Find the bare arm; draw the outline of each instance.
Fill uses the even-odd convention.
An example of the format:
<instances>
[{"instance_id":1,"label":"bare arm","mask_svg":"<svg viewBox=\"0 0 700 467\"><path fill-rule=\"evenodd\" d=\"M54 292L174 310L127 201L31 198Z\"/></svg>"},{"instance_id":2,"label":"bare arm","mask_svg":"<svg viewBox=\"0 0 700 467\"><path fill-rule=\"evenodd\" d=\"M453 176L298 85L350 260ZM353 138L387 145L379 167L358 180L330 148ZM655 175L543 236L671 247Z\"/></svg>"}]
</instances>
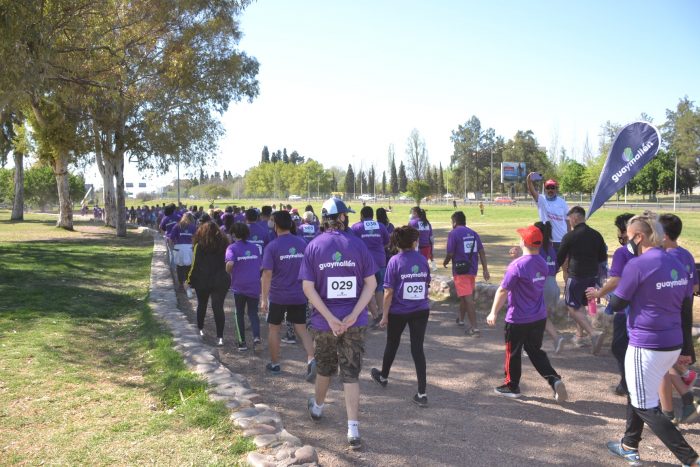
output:
<instances>
[{"instance_id":1,"label":"bare arm","mask_svg":"<svg viewBox=\"0 0 700 467\"><path fill-rule=\"evenodd\" d=\"M479 257L481 261L483 272L483 276L486 281L490 281L490 272L489 274L486 258L485 251L483 248L477 253L479 253Z\"/></svg>"},{"instance_id":2,"label":"bare arm","mask_svg":"<svg viewBox=\"0 0 700 467\"><path fill-rule=\"evenodd\" d=\"M230 274L232 273L234 266L234 262L230 261L229 260L226 264L226 272Z\"/></svg>"},{"instance_id":3,"label":"bare arm","mask_svg":"<svg viewBox=\"0 0 700 467\"><path fill-rule=\"evenodd\" d=\"M527 184L527 188L529 193L535 202L536 203L538 202L539 194L537 190L534 185L533 181L531 179L533 172L530 172L526 178Z\"/></svg>"},{"instance_id":4,"label":"bare arm","mask_svg":"<svg viewBox=\"0 0 700 467\"><path fill-rule=\"evenodd\" d=\"M490 314L487 317L487 324L494 327L499 310L502 308L506 301L508 291L499 286L495 294Z\"/></svg>"},{"instance_id":5,"label":"bare arm","mask_svg":"<svg viewBox=\"0 0 700 467\"><path fill-rule=\"evenodd\" d=\"M383 310L383 314L382 318L380 322L380 327L385 327L388 322L388 317L394 291L393 289L386 288L384 289Z\"/></svg>"},{"instance_id":6,"label":"bare arm","mask_svg":"<svg viewBox=\"0 0 700 467\"><path fill-rule=\"evenodd\" d=\"M376 277L372 275L364 278L363 283L363 290L351 314L345 317L342 322L347 328L351 327L357 319L362 311L366 308L370 301L374 296L377 284Z\"/></svg>"},{"instance_id":7,"label":"bare arm","mask_svg":"<svg viewBox=\"0 0 700 467\"><path fill-rule=\"evenodd\" d=\"M615 290L620 280L620 277L609 277L605 283L600 289L589 292L586 292L586 297L590 299L592 298L596 299L607 296L607 295Z\"/></svg>"},{"instance_id":8,"label":"bare arm","mask_svg":"<svg viewBox=\"0 0 700 467\"><path fill-rule=\"evenodd\" d=\"M260 309L267 312L269 307L268 300L269 292L271 283L272 271L273 270L267 269L262 270L261 283L261 294Z\"/></svg>"},{"instance_id":9,"label":"bare arm","mask_svg":"<svg viewBox=\"0 0 700 467\"><path fill-rule=\"evenodd\" d=\"M446 254L445 258L443 262L443 266L446 268L449 264L452 259L453 255L450 253L446 253Z\"/></svg>"}]
</instances>

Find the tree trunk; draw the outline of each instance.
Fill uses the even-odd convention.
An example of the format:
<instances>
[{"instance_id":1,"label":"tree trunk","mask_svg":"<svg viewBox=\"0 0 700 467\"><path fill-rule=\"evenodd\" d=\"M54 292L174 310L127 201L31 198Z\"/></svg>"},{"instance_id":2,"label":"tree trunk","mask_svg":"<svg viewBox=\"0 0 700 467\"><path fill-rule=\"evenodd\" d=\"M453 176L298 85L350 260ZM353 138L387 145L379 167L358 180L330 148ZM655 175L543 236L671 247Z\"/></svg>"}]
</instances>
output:
<instances>
[{"instance_id":1,"label":"tree trunk","mask_svg":"<svg viewBox=\"0 0 700 467\"><path fill-rule=\"evenodd\" d=\"M100 136L97 130L97 125L93 125L94 143L95 148L96 164L103 181L103 204L105 212L105 217L104 221L106 226L111 227L116 227L116 203L115 196L114 173L113 167L111 163L105 161L103 154Z\"/></svg>"},{"instance_id":2,"label":"tree trunk","mask_svg":"<svg viewBox=\"0 0 700 467\"><path fill-rule=\"evenodd\" d=\"M70 196L69 176L68 172L69 156L68 151L61 149L53 160L53 170L56 178L58 191L59 203L59 217L56 226L68 230L73 230L73 217L72 202Z\"/></svg>"},{"instance_id":3,"label":"tree trunk","mask_svg":"<svg viewBox=\"0 0 700 467\"><path fill-rule=\"evenodd\" d=\"M24 187L24 183L23 154L19 151L15 150L13 154L15 167L14 178L14 196L13 207L11 215L11 220L18 221L23 221Z\"/></svg>"},{"instance_id":4,"label":"tree trunk","mask_svg":"<svg viewBox=\"0 0 700 467\"><path fill-rule=\"evenodd\" d=\"M126 237L127 232L126 225L125 194L124 169L124 154L120 151L115 151L115 160L113 161L114 174L116 178L116 233L117 237Z\"/></svg>"}]
</instances>

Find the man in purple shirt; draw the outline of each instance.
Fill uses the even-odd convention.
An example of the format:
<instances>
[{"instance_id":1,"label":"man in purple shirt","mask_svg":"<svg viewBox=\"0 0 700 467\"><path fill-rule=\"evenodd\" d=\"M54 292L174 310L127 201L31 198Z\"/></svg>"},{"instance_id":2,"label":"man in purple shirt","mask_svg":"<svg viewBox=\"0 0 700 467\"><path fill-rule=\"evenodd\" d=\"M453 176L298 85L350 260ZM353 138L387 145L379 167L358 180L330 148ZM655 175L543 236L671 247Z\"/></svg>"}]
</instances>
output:
<instances>
[{"instance_id":1,"label":"man in purple shirt","mask_svg":"<svg viewBox=\"0 0 700 467\"><path fill-rule=\"evenodd\" d=\"M477 326L476 309L473 294L475 286L475 280L478 270L478 260L481 260L484 280L488 281L490 277L486 260L485 251L479 235L473 230L466 226L466 215L461 211L456 211L451 217L453 230L449 233L447 241L446 255L443 265L445 269L452 260L452 273L456 292L460 300L459 315L456 320L458 325L464 326L465 313L470 323L470 328L464 333L469 336L480 337L480 332Z\"/></svg>"},{"instance_id":2,"label":"man in purple shirt","mask_svg":"<svg viewBox=\"0 0 700 467\"><path fill-rule=\"evenodd\" d=\"M245 219L250 232L250 236L248 240L250 242L260 246L262 252L264 252L264 247L268 244L270 240L267 227L264 226L259 223L259 213L255 208L251 208L245 211Z\"/></svg>"},{"instance_id":3,"label":"man in purple shirt","mask_svg":"<svg viewBox=\"0 0 700 467\"><path fill-rule=\"evenodd\" d=\"M361 439L359 433L359 404L360 390L358 381L364 349L364 336L368 320L367 306L375 292L377 267L365 244L352 233L347 233L348 213L352 212L340 199L332 198L323 203L323 215L326 226L325 232L307 245L299 276L303 281L304 293L314 308L310 323L312 336L315 342L315 357L317 364L315 396L309 398L307 406L313 420L320 420L331 377L340 368L344 389L348 426L347 438L351 449L361 448Z\"/></svg>"},{"instance_id":4,"label":"man in purple shirt","mask_svg":"<svg viewBox=\"0 0 700 467\"><path fill-rule=\"evenodd\" d=\"M375 293L374 300L370 301L369 309L374 318L373 328L381 321L382 313L384 290L384 277L386 270L386 256L385 249L389 244L389 235L384 225L373 219L374 213L372 207L366 206L361 209L361 220L351 226L351 230L364 242L373 258L378 269L376 276L377 282L377 287Z\"/></svg>"},{"instance_id":5,"label":"man in purple shirt","mask_svg":"<svg viewBox=\"0 0 700 467\"><path fill-rule=\"evenodd\" d=\"M629 344L625 358L625 375L629 392L625 435L619 442L611 441L607 443L608 450L633 465L640 465L638 447L641 440L644 424L648 425L656 435L684 465L697 465L698 455L689 445L670 419L663 414L659 406L659 388L667 372L675 363L686 364L690 361L693 343L692 334L692 306L687 293L693 286L683 265L661 248L665 233L652 212L630 218L627 228L628 243L635 257L629 260L617 287L611 298L611 306L615 312L630 306L627 321Z\"/></svg>"},{"instance_id":6,"label":"man in purple shirt","mask_svg":"<svg viewBox=\"0 0 700 467\"><path fill-rule=\"evenodd\" d=\"M279 374L281 370L279 363L280 345L280 326L286 315L287 321L293 324L296 334L301 338L303 346L307 353L307 371L306 378L310 383L315 377L315 370L316 366L313 354L313 343L306 329L306 300L299 275L299 270L303 259L306 243L302 238L289 234L294 222L287 211L278 211L273 216L277 237L265 247L262 266L263 271L261 280L262 290L261 309L268 312L267 320L269 327L268 345L272 361L265 368L273 374Z\"/></svg>"},{"instance_id":7,"label":"man in purple shirt","mask_svg":"<svg viewBox=\"0 0 700 467\"><path fill-rule=\"evenodd\" d=\"M505 329L506 354L505 361L505 377L504 384L494 389L497 394L513 398L520 397L521 355L524 347L531 362L541 376L545 378L554 391L555 401L562 402L566 400L567 394L565 386L561 378L553 368L546 354L541 348L547 316L544 300L544 286L548 271L547 263L539 254L539 249L543 242L543 234L535 225L517 230L521 238L520 246L524 254L510 263L507 269L502 282L495 295L491 311L487 318L488 325L494 326L499 311L508 299Z\"/></svg>"}]
</instances>

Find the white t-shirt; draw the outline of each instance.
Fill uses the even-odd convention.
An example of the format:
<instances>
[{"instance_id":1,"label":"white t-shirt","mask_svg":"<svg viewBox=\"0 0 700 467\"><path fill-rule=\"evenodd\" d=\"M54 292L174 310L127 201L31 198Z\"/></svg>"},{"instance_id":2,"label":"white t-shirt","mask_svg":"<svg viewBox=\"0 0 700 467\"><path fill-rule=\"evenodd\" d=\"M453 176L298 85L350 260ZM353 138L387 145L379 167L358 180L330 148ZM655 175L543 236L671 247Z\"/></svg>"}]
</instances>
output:
<instances>
[{"instance_id":1,"label":"white t-shirt","mask_svg":"<svg viewBox=\"0 0 700 467\"><path fill-rule=\"evenodd\" d=\"M552 242L561 242L562 238L567 232L566 218L569 208L565 200L559 196L550 202L545 195L540 194L537 201L538 207L538 213L541 221L544 222L550 221L552 228Z\"/></svg>"}]
</instances>

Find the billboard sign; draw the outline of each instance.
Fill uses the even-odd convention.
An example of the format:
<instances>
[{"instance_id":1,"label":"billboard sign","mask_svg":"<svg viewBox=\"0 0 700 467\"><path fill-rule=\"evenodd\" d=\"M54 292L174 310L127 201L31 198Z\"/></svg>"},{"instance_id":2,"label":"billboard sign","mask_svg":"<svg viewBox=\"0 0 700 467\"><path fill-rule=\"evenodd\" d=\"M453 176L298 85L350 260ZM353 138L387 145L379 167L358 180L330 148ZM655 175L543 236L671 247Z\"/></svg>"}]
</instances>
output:
<instances>
[{"instance_id":1,"label":"billboard sign","mask_svg":"<svg viewBox=\"0 0 700 467\"><path fill-rule=\"evenodd\" d=\"M526 163L524 162L501 162L501 183L520 183L525 181L527 176Z\"/></svg>"}]
</instances>

